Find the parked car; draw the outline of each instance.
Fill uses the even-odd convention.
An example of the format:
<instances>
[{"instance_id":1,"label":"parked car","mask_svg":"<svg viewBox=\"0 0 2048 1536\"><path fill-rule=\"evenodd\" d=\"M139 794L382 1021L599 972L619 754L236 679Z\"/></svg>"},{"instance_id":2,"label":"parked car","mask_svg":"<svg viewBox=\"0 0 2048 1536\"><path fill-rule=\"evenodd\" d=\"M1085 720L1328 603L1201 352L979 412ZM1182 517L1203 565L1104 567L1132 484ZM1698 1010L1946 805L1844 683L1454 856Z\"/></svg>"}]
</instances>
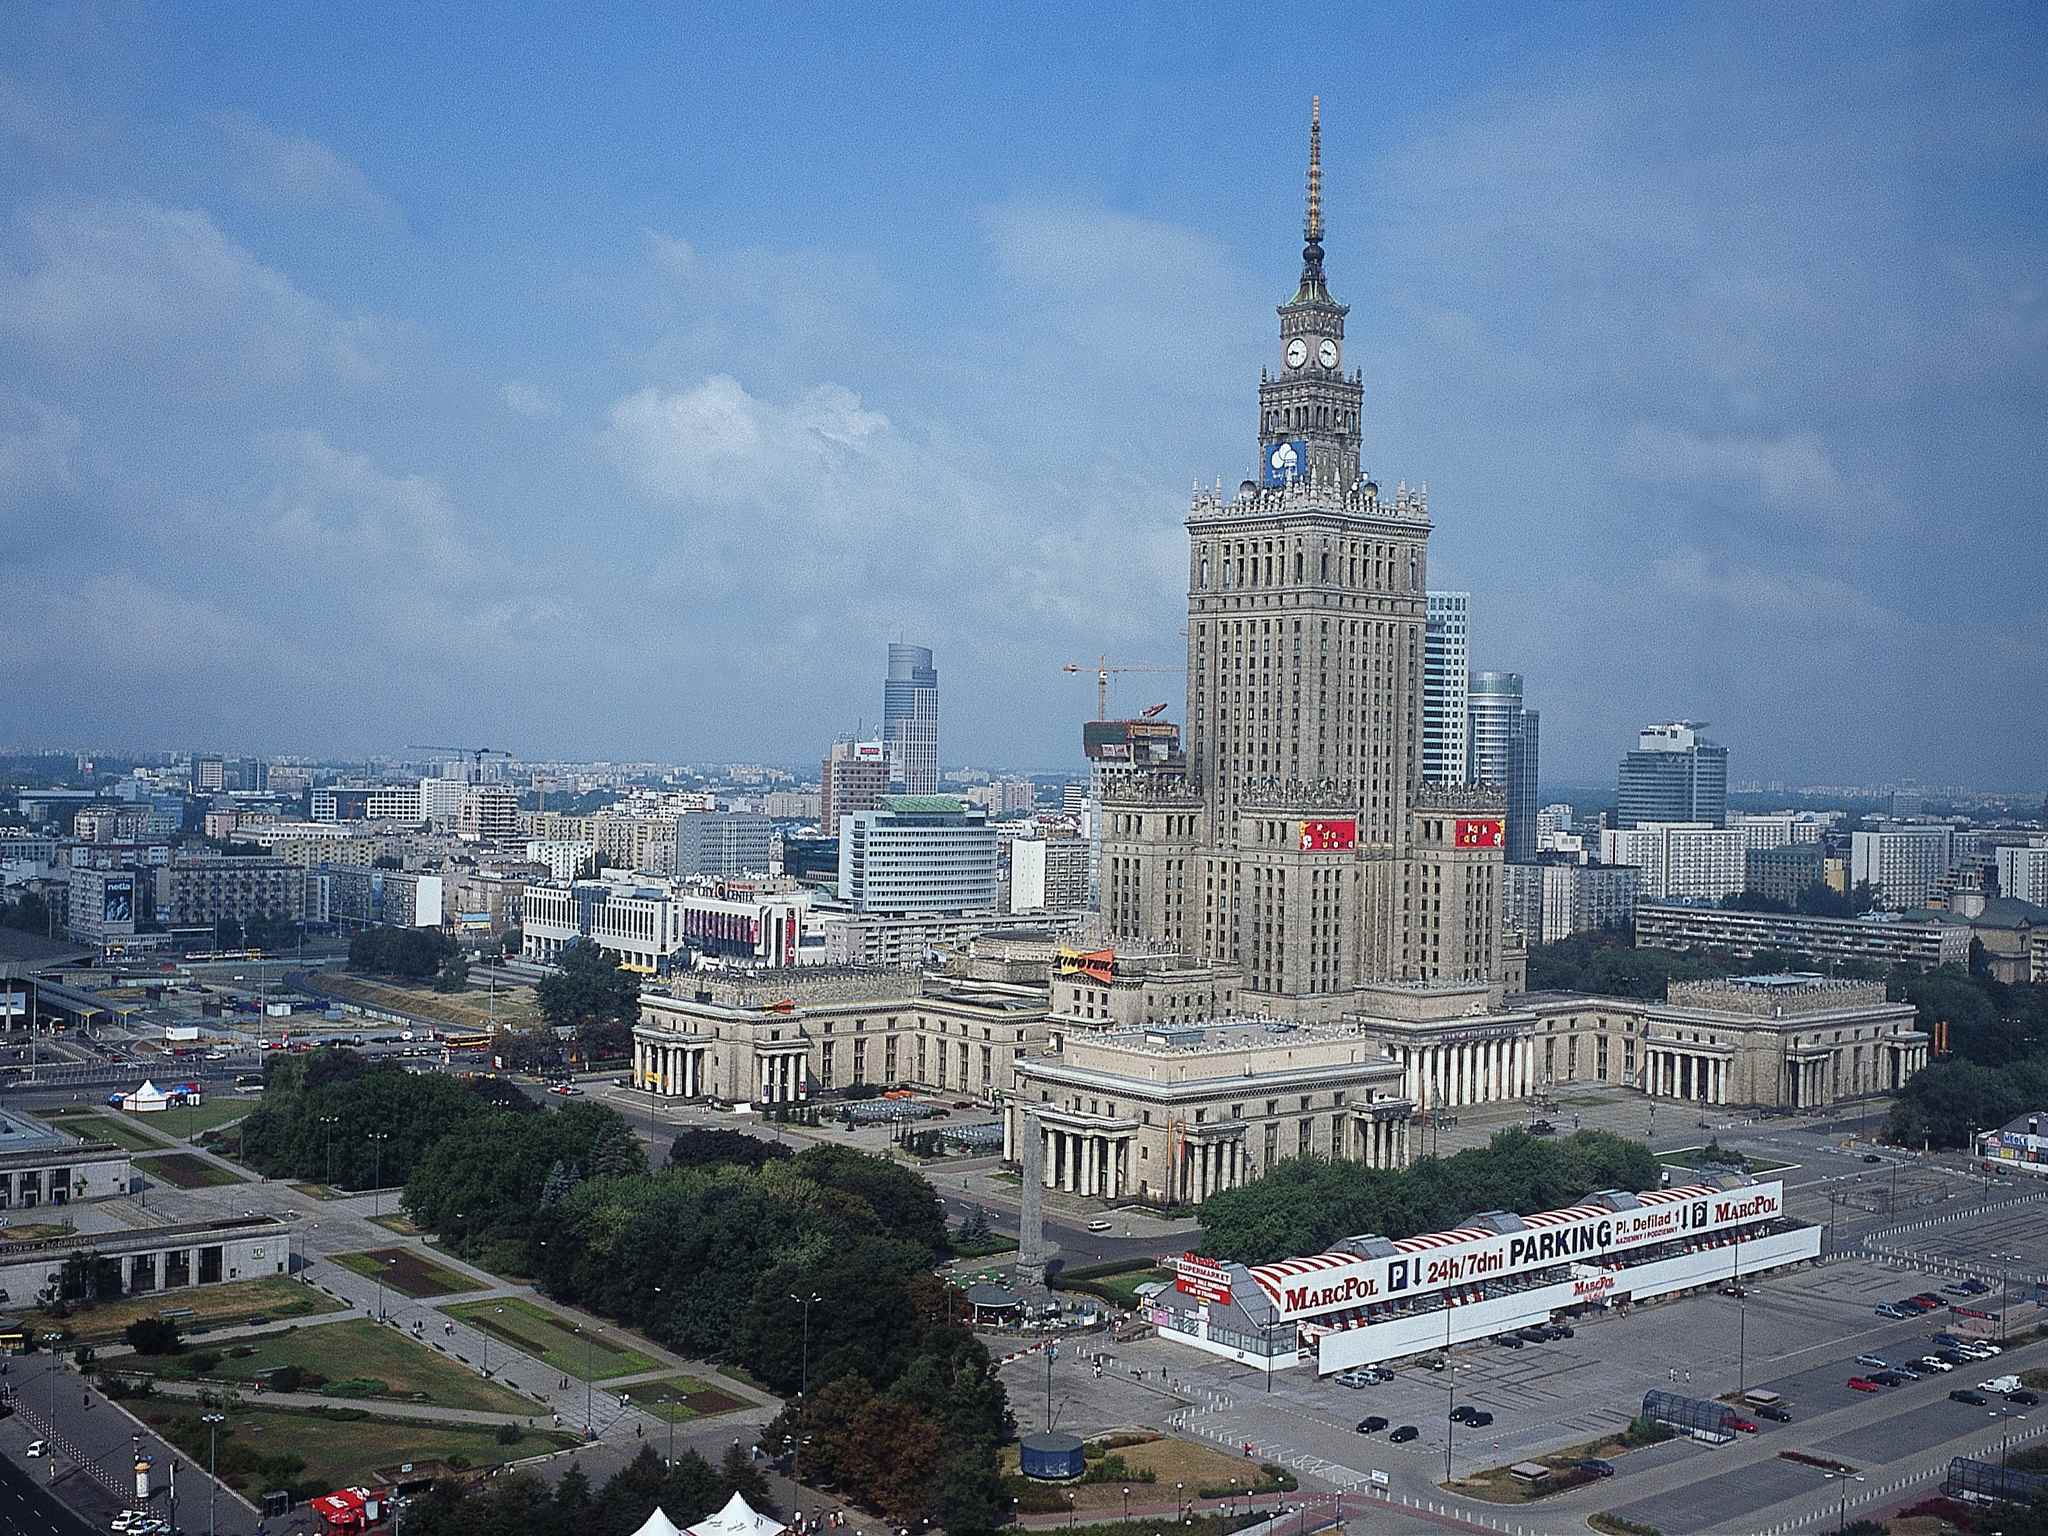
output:
<instances>
[{"instance_id":1,"label":"parked car","mask_svg":"<svg viewBox=\"0 0 2048 1536\"><path fill-rule=\"evenodd\" d=\"M1494 1421L1494 1416L1490 1411L1482 1410L1475 1410L1466 1416L1464 1421L1468 1428L1478 1429L1490 1426Z\"/></svg>"},{"instance_id":2,"label":"parked car","mask_svg":"<svg viewBox=\"0 0 2048 1536\"><path fill-rule=\"evenodd\" d=\"M1552 1122L1544 1119L1537 1119L1532 1121L1528 1129L1529 1134L1536 1136L1547 1136L1556 1134L1556 1128Z\"/></svg>"},{"instance_id":3,"label":"parked car","mask_svg":"<svg viewBox=\"0 0 2048 1536\"><path fill-rule=\"evenodd\" d=\"M1872 1153L1864 1153L1861 1159L1865 1164L1880 1164L1883 1160L1878 1154Z\"/></svg>"},{"instance_id":4,"label":"parked car","mask_svg":"<svg viewBox=\"0 0 2048 1536\"><path fill-rule=\"evenodd\" d=\"M1760 1425L1752 1420L1738 1416L1731 1416L1727 1421L1727 1427L1742 1433L1754 1434L1760 1432Z\"/></svg>"},{"instance_id":5,"label":"parked car","mask_svg":"<svg viewBox=\"0 0 2048 1536\"><path fill-rule=\"evenodd\" d=\"M1910 1380L1921 1379L1923 1374L1915 1365L1902 1362L1891 1367L1893 1373Z\"/></svg>"},{"instance_id":6,"label":"parked car","mask_svg":"<svg viewBox=\"0 0 2048 1536\"><path fill-rule=\"evenodd\" d=\"M1965 1342L1961 1336L1949 1331L1944 1330L1935 1332L1932 1336L1932 1342L1938 1345L1953 1347Z\"/></svg>"},{"instance_id":7,"label":"parked car","mask_svg":"<svg viewBox=\"0 0 2048 1536\"><path fill-rule=\"evenodd\" d=\"M1944 1294L1956 1297L1966 1297L1976 1294L1961 1283L1951 1283L1940 1288Z\"/></svg>"},{"instance_id":8,"label":"parked car","mask_svg":"<svg viewBox=\"0 0 2048 1536\"><path fill-rule=\"evenodd\" d=\"M1959 1283L1963 1294L1975 1296L1988 1293L1991 1288L1983 1281L1973 1278L1968 1278Z\"/></svg>"},{"instance_id":9,"label":"parked car","mask_svg":"<svg viewBox=\"0 0 2048 1536\"><path fill-rule=\"evenodd\" d=\"M1786 1423L1792 1422L1792 1414L1783 1404L1767 1404L1756 1408L1755 1411L1759 1417L1777 1422Z\"/></svg>"},{"instance_id":10,"label":"parked car","mask_svg":"<svg viewBox=\"0 0 2048 1536\"><path fill-rule=\"evenodd\" d=\"M1916 1295L1914 1299L1929 1309L1937 1309L1943 1306L1944 1304L1939 1294L1934 1292L1923 1292Z\"/></svg>"},{"instance_id":11,"label":"parked car","mask_svg":"<svg viewBox=\"0 0 2048 1536\"><path fill-rule=\"evenodd\" d=\"M2002 1346L1986 1340L1973 1340L1971 1345L1981 1351L1988 1357L2002 1354L2003 1350Z\"/></svg>"},{"instance_id":12,"label":"parked car","mask_svg":"<svg viewBox=\"0 0 2048 1536\"><path fill-rule=\"evenodd\" d=\"M1527 1341L1534 1343L1547 1342L1551 1336L1546 1328L1540 1326L1533 1325L1517 1330L1518 1336Z\"/></svg>"},{"instance_id":13,"label":"parked car","mask_svg":"<svg viewBox=\"0 0 2048 1536\"><path fill-rule=\"evenodd\" d=\"M1938 1372L1945 1373L1952 1371L1955 1367L1952 1363L1935 1355L1922 1356L1918 1364L1926 1369Z\"/></svg>"},{"instance_id":14,"label":"parked car","mask_svg":"<svg viewBox=\"0 0 2048 1536\"><path fill-rule=\"evenodd\" d=\"M1568 1323L1558 1323L1551 1326L1554 1336L1567 1339L1575 1337L1575 1329Z\"/></svg>"},{"instance_id":15,"label":"parked car","mask_svg":"<svg viewBox=\"0 0 2048 1536\"><path fill-rule=\"evenodd\" d=\"M1503 1347L1518 1350L1523 1347L1523 1341L1517 1334L1509 1333L1495 1336L1493 1342Z\"/></svg>"},{"instance_id":16,"label":"parked car","mask_svg":"<svg viewBox=\"0 0 2048 1536\"><path fill-rule=\"evenodd\" d=\"M25 1452L26 1456L32 1458L40 1458L49 1454L49 1446L46 1440L39 1439L30 1443Z\"/></svg>"},{"instance_id":17,"label":"parked car","mask_svg":"<svg viewBox=\"0 0 2048 1536\"><path fill-rule=\"evenodd\" d=\"M1107 1233L1113 1230L1112 1224L1109 1220L1102 1218L1097 1218L1087 1222L1087 1230L1092 1233Z\"/></svg>"},{"instance_id":18,"label":"parked car","mask_svg":"<svg viewBox=\"0 0 2048 1536\"><path fill-rule=\"evenodd\" d=\"M1615 1475L1616 1469L1612 1462L1597 1458L1581 1459L1577 1464L1578 1469L1597 1478L1607 1478Z\"/></svg>"},{"instance_id":19,"label":"parked car","mask_svg":"<svg viewBox=\"0 0 2048 1536\"><path fill-rule=\"evenodd\" d=\"M1948 1395L1952 1401L1973 1406L1986 1406L1989 1400L1984 1393L1972 1389L1960 1388L1951 1391Z\"/></svg>"},{"instance_id":20,"label":"parked car","mask_svg":"<svg viewBox=\"0 0 2048 1536\"><path fill-rule=\"evenodd\" d=\"M1371 1384L1371 1378L1362 1370L1353 1369L1338 1373L1334 1379L1338 1385L1353 1389L1362 1389Z\"/></svg>"},{"instance_id":21,"label":"parked car","mask_svg":"<svg viewBox=\"0 0 2048 1536\"><path fill-rule=\"evenodd\" d=\"M2022 1389L2011 1391L2006 1394L2007 1401L2024 1406L2037 1406L2041 1400L2037 1393L2029 1389Z\"/></svg>"},{"instance_id":22,"label":"parked car","mask_svg":"<svg viewBox=\"0 0 2048 1536\"><path fill-rule=\"evenodd\" d=\"M1899 1372L1887 1369L1883 1371L1873 1372L1870 1376L1871 1380L1884 1387L1893 1387L1904 1385L1908 1378Z\"/></svg>"},{"instance_id":23,"label":"parked car","mask_svg":"<svg viewBox=\"0 0 2048 1536\"><path fill-rule=\"evenodd\" d=\"M1861 1376L1852 1376L1845 1381L1848 1388L1855 1391L1869 1393L1874 1393L1882 1390L1879 1383Z\"/></svg>"},{"instance_id":24,"label":"parked car","mask_svg":"<svg viewBox=\"0 0 2048 1536\"><path fill-rule=\"evenodd\" d=\"M1912 1315L1904 1308L1892 1303L1878 1303L1874 1309L1876 1315L1893 1319L1902 1319Z\"/></svg>"},{"instance_id":25,"label":"parked car","mask_svg":"<svg viewBox=\"0 0 2048 1536\"><path fill-rule=\"evenodd\" d=\"M1855 1364L1871 1367L1880 1370L1889 1368L1889 1361L1879 1356L1868 1353L1855 1356Z\"/></svg>"},{"instance_id":26,"label":"parked car","mask_svg":"<svg viewBox=\"0 0 2048 1536\"><path fill-rule=\"evenodd\" d=\"M1388 1438L1391 1443L1405 1443L1419 1438L1419 1429L1413 1425L1403 1425L1393 1429Z\"/></svg>"},{"instance_id":27,"label":"parked car","mask_svg":"<svg viewBox=\"0 0 2048 1536\"><path fill-rule=\"evenodd\" d=\"M1380 1432L1386 1429L1389 1421L1383 1416L1372 1415L1360 1420L1356 1426L1356 1432L1363 1434L1372 1434Z\"/></svg>"}]
</instances>

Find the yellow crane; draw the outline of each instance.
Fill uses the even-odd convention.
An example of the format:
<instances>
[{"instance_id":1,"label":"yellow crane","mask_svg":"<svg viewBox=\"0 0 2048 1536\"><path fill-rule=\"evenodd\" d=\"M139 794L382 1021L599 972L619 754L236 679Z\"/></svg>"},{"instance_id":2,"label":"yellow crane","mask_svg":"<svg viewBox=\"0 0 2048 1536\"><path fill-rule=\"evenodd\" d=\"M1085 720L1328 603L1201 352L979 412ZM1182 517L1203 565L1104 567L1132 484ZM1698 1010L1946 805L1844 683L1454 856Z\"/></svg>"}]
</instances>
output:
<instances>
[{"instance_id":1,"label":"yellow crane","mask_svg":"<svg viewBox=\"0 0 2048 1536\"><path fill-rule=\"evenodd\" d=\"M1061 669L1064 673L1077 675L1094 672L1097 684L1097 721L1107 720L1107 696L1110 676L1114 673L1178 673L1186 671L1184 666L1146 663L1109 663L1105 657L1099 657L1095 666L1074 662L1065 663Z\"/></svg>"}]
</instances>

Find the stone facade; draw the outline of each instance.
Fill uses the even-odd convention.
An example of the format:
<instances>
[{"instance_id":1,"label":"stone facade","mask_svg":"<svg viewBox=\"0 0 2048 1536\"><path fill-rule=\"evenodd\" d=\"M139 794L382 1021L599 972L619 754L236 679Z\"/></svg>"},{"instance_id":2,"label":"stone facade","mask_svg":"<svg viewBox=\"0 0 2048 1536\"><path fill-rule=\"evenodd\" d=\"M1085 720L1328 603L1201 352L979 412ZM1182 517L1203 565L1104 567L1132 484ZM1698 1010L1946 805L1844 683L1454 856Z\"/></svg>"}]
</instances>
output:
<instances>
[{"instance_id":1,"label":"stone facade","mask_svg":"<svg viewBox=\"0 0 2048 1536\"><path fill-rule=\"evenodd\" d=\"M1008 1084L1016 1057L1044 1044L1047 1036L1045 987L905 970L807 967L736 974L694 973L678 982L687 996L643 995L634 1037L634 1086L661 1096L765 1105L807 1101L815 1094L857 1086L916 1086L988 1103Z\"/></svg>"},{"instance_id":2,"label":"stone facade","mask_svg":"<svg viewBox=\"0 0 2048 1536\"><path fill-rule=\"evenodd\" d=\"M1238 1018L1190 1026L1111 1030L1068 1035L1057 1055L1019 1059L1005 1119L1005 1158L1019 1160L1018 1136L1042 1136L1045 1187L1110 1200L1172 1205L1196 1202L1257 1177L1286 1158L1314 1155L1380 1167L1402 1167L1409 1159L1407 1128L1412 1105L1402 1092L1402 1068L1384 1057L1369 1032L1352 1023L1302 1025L1270 1018Z\"/></svg>"}]
</instances>

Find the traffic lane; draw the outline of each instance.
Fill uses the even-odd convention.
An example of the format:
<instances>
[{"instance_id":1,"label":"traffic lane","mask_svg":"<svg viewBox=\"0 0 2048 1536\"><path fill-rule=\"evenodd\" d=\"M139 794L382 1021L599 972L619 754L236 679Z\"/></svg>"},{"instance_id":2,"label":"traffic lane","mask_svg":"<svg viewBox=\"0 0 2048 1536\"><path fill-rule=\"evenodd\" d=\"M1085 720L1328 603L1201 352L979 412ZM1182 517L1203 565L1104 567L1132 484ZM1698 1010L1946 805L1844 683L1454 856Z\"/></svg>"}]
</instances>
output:
<instances>
[{"instance_id":1,"label":"traffic lane","mask_svg":"<svg viewBox=\"0 0 2048 1536\"><path fill-rule=\"evenodd\" d=\"M1699 1479L1607 1510L1610 1515L1656 1529L1695 1532L1754 1529L1754 1512L1828 1484L1818 1469L1775 1458L1742 1466L1736 1476L1713 1469L1714 1448L1696 1444L1692 1446L1701 1460ZM1619 1468L1635 1458L1633 1454L1616 1461Z\"/></svg>"},{"instance_id":2,"label":"traffic lane","mask_svg":"<svg viewBox=\"0 0 2048 1536\"><path fill-rule=\"evenodd\" d=\"M1811 1447L1816 1453L1840 1459L1856 1466L1885 1463L1942 1444L1957 1437L1995 1427L2002 1416L2017 1429L2026 1419L2025 1412L1998 1413L1999 1398L1993 1397L1991 1406L1981 1407L1953 1402L1944 1396L1935 1401L1854 1428Z\"/></svg>"},{"instance_id":3,"label":"traffic lane","mask_svg":"<svg viewBox=\"0 0 2048 1536\"><path fill-rule=\"evenodd\" d=\"M44 1462L17 1463L10 1458L0 1458L0 1533L10 1536L93 1536L99 1528L72 1511L49 1492L40 1479Z\"/></svg>"}]
</instances>

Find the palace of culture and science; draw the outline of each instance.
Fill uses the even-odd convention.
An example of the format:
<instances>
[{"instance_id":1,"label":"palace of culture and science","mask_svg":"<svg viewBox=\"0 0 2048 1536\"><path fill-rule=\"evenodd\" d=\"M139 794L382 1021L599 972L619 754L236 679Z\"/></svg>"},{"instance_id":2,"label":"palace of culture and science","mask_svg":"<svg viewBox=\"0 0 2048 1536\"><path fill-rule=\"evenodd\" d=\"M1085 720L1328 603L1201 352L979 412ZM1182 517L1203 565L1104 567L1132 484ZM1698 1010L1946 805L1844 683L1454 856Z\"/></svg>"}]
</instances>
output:
<instances>
[{"instance_id":1,"label":"palace of culture and science","mask_svg":"<svg viewBox=\"0 0 2048 1536\"><path fill-rule=\"evenodd\" d=\"M670 997L643 991L633 1081L651 1094L779 1105L849 1086L908 1084L996 1104L1004 1120L1004 1155L1045 1187L1085 1197L1170 1205L1198 1201L1300 1155L1400 1167L1425 1150L1416 1117L1594 1083L1697 1103L1808 1106L1895 1089L1926 1056L1910 1004L1886 1004L1882 986L1787 977L1690 984L1665 1003L1525 992L1522 944L1503 927L1504 802L1499 789L1423 784L1420 771L1429 509L1422 490L1382 490L1363 470L1364 381L1345 361L1347 311L1325 277L1319 108L1312 108L1302 269L1293 296L1280 306L1276 364L1258 384L1257 472L1230 494L1198 492L1189 511L1186 752L1179 769L1103 769L1099 918L1087 938L1028 931L987 932L934 964L889 971L689 972Z\"/></svg>"}]
</instances>

